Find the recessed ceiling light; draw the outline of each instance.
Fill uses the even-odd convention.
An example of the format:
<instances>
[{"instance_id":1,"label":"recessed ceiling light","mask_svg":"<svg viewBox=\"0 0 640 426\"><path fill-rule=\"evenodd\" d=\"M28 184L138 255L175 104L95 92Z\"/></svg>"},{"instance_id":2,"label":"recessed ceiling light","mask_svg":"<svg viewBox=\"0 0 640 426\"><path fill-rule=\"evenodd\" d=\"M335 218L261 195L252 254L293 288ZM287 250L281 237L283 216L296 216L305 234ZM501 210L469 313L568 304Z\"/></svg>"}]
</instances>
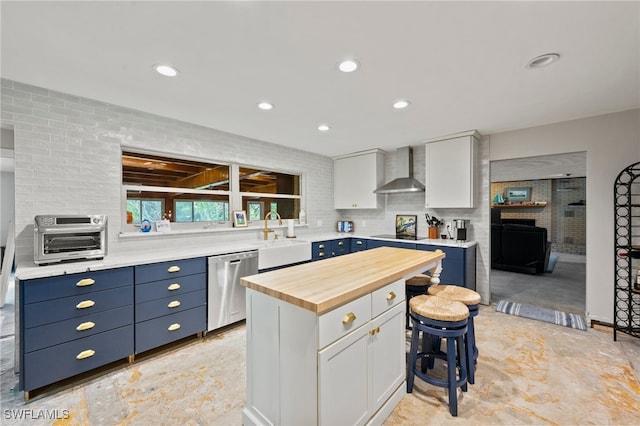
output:
<instances>
[{"instance_id":1,"label":"recessed ceiling light","mask_svg":"<svg viewBox=\"0 0 640 426\"><path fill-rule=\"evenodd\" d=\"M338 67L342 72L349 73L355 71L359 67L359 63L355 60L353 59L349 59L341 62Z\"/></svg>"},{"instance_id":2,"label":"recessed ceiling light","mask_svg":"<svg viewBox=\"0 0 640 426\"><path fill-rule=\"evenodd\" d=\"M273 108L273 104L269 102L264 101L257 103L258 108L259 108L263 110L270 110Z\"/></svg>"},{"instance_id":3,"label":"recessed ceiling light","mask_svg":"<svg viewBox=\"0 0 640 426\"><path fill-rule=\"evenodd\" d=\"M322 132L325 132L331 129L330 128L327 124L321 124L319 125L318 125L317 129Z\"/></svg>"},{"instance_id":4,"label":"recessed ceiling light","mask_svg":"<svg viewBox=\"0 0 640 426\"><path fill-rule=\"evenodd\" d=\"M556 53L549 53L536 57L532 59L527 63L526 68L530 69L533 68L540 68L548 65L558 60L560 55Z\"/></svg>"},{"instance_id":5,"label":"recessed ceiling light","mask_svg":"<svg viewBox=\"0 0 640 426\"><path fill-rule=\"evenodd\" d=\"M159 65L155 65L154 68L158 73L164 76L171 77L177 76L177 75L179 71L175 68L171 66L167 65L163 65L161 64Z\"/></svg>"},{"instance_id":6,"label":"recessed ceiling light","mask_svg":"<svg viewBox=\"0 0 640 426\"><path fill-rule=\"evenodd\" d=\"M397 109L401 109L405 108L409 106L410 102L406 100L397 100L393 105L394 108Z\"/></svg>"}]
</instances>

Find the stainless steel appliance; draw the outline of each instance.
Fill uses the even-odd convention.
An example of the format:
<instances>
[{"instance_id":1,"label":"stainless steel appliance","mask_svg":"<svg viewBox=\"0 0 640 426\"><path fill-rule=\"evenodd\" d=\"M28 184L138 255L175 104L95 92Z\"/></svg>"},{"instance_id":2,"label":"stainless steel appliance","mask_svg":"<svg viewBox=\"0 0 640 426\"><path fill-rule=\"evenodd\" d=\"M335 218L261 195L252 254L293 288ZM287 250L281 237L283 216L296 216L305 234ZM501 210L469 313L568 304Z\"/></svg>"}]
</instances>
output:
<instances>
[{"instance_id":1,"label":"stainless steel appliance","mask_svg":"<svg viewBox=\"0 0 640 426\"><path fill-rule=\"evenodd\" d=\"M210 331L241 320L246 318L245 288L240 285L240 277L258 274L258 250L243 252L208 257L208 321L207 330Z\"/></svg>"},{"instance_id":2,"label":"stainless steel appliance","mask_svg":"<svg viewBox=\"0 0 640 426\"><path fill-rule=\"evenodd\" d=\"M107 216L101 215L37 215L34 220L34 262L40 265L72 260L100 259L107 255Z\"/></svg>"},{"instance_id":3,"label":"stainless steel appliance","mask_svg":"<svg viewBox=\"0 0 640 426\"><path fill-rule=\"evenodd\" d=\"M462 219L456 219L452 221L452 228L454 232L454 237L456 241L467 241L467 227L468 220Z\"/></svg>"}]
</instances>

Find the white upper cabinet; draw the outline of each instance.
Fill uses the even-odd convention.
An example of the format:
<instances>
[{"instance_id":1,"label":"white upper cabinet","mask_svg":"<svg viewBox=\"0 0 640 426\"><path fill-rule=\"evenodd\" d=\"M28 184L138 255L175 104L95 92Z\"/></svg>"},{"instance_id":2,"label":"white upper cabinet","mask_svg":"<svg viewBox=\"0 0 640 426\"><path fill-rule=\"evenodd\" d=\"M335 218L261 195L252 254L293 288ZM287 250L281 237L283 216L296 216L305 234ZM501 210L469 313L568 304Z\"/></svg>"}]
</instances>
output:
<instances>
[{"instance_id":1,"label":"white upper cabinet","mask_svg":"<svg viewBox=\"0 0 640 426\"><path fill-rule=\"evenodd\" d=\"M476 171L477 153L477 145L480 135L475 131L470 131L453 135L435 140L428 140L425 145L425 165L426 169L425 178L425 208L474 208L476 195L474 175Z\"/></svg>"},{"instance_id":2,"label":"white upper cabinet","mask_svg":"<svg viewBox=\"0 0 640 426\"><path fill-rule=\"evenodd\" d=\"M334 162L334 209L378 209L381 196L372 192L384 182L384 151L375 149L332 158Z\"/></svg>"}]
</instances>

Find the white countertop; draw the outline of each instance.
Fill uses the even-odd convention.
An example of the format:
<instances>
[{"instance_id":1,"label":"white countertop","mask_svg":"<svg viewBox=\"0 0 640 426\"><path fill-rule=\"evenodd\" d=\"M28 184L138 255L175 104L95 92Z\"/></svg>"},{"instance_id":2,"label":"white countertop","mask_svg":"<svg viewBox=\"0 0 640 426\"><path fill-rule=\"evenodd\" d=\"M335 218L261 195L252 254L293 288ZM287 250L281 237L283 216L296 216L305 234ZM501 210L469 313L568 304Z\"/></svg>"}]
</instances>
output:
<instances>
[{"instance_id":1,"label":"white countertop","mask_svg":"<svg viewBox=\"0 0 640 426\"><path fill-rule=\"evenodd\" d=\"M129 251L111 252L102 260L91 260L70 262L39 266L32 262L22 262L17 265L16 272L16 278L22 280L32 279L108 269L144 264L206 256L225 254L252 250L256 250L260 241L252 240L215 243L207 246L175 249L165 247L133 252ZM403 240L375 237L359 234L333 232L319 234L299 235L299 239L313 242L318 241L342 238L357 238L390 241L397 241L428 245L436 245L450 247L468 248L476 245L475 241L458 242L451 240L443 240L437 239Z\"/></svg>"}]
</instances>

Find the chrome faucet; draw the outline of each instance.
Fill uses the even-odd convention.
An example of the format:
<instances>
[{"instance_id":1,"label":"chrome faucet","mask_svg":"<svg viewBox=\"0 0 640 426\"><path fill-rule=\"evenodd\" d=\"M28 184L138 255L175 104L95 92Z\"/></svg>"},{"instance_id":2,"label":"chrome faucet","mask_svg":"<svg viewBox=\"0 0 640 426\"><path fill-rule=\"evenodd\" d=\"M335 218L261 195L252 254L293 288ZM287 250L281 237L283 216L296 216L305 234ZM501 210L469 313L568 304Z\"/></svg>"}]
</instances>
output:
<instances>
[{"instance_id":1,"label":"chrome faucet","mask_svg":"<svg viewBox=\"0 0 640 426\"><path fill-rule=\"evenodd\" d=\"M281 217L276 211L270 211L265 215L264 224L264 231L263 229L264 240L268 240L268 235L270 232L274 232L274 230L269 228L268 227L268 218L269 218L271 214L275 214L277 217L279 226L282 226L282 222ZM274 233L275 237L275 239L277 239L278 235Z\"/></svg>"}]
</instances>

